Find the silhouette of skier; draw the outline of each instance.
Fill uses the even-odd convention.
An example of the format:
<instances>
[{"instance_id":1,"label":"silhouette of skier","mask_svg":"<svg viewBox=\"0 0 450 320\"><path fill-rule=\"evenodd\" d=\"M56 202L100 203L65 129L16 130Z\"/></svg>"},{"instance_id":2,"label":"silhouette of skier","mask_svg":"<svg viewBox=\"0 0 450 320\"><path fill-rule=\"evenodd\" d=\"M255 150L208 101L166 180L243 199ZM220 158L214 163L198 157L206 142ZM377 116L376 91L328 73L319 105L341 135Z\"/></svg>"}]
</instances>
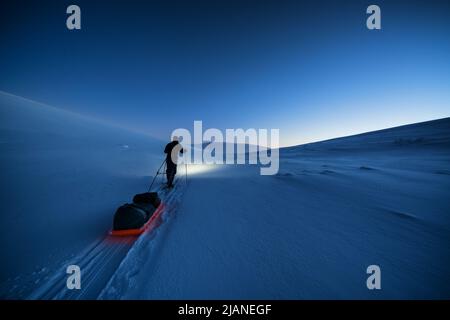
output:
<instances>
[{"instance_id":1,"label":"silhouette of skier","mask_svg":"<svg viewBox=\"0 0 450 320\"><path fill-rule=\"evenodd\" d=\"M176 174L178 158L179 153L183 153L183 149L181 145L178 140L179 140L178 137L174 136L171 142L167 144L164 150L164 153L166 153L166 163L167 167L166 171L167 181L167 185L168 189L173 187L173 182Z\"/></svg>"}]
</instances>

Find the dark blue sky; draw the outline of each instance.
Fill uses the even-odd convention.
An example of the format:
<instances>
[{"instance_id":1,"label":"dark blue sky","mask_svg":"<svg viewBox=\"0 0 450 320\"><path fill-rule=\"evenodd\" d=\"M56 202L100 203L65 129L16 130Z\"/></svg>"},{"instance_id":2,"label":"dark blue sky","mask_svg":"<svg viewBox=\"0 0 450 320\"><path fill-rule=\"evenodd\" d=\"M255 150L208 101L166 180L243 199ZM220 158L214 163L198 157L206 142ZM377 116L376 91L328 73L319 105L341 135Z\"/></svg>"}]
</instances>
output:
<instances>
[{"instance_id":1,"label":"dark blue sky","mask_svg":"<svg viewBox=\"0 0 450 320\"><path fill-rule=\"evenodd\" d=\"M296 144L409 123L450 116L450 6L448 1L232 1L96 1L12 1L2 4L1 14L0 71L0 90L58 107L89 115L165 138L174 128L185 127L191 130L194 120L203 120L205 127L228 128L279 128L282 146ZM382 31L369 31L366 27L366 7L371 4L379 4L382 12ZM82 13L82 31L66 30L66 7L71 4L80 5Z\"/></svg>"}]
</instances>

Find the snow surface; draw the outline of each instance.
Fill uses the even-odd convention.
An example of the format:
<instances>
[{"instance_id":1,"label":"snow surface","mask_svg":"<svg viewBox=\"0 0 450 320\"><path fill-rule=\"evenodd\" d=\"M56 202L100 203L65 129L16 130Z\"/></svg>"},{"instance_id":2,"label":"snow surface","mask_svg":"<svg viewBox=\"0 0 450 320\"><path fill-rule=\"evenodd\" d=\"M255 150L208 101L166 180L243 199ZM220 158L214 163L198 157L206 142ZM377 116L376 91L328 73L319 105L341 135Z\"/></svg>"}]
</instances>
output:
<instances>
[{"instance_id":1,"label":"snow surface","mask_svg":"<svg viewBox=\"0 0 450 320\"><path fill-rule=\"evenodd\" d=\"M131 200L135 193L145 191L153 174L163 159L159 153L165 144L147 136L111 126L94 120L4 93L0 93L0 191L0 237L2 245L0 275L0 297L13 298L25 298L38 286L53 276L55 270L71 261L83 251L105 237L111 227L113 214L118 205Z\"/></svg>"},{"instance_id":2,"label":"snow surface","mask_svg":"<svg viewBox=\"0 0 450 320\"><path fill-rule=\"evenodd\" d=\"M260 176L258 166L229 165L192 168L186 185L181 172L175 192L163 195L168 207L158 228L136 239L113 240L107 235L116 206L130 200L133 194L144 191L162 159L161 151L165 143L148 137L5 94L0 94L1 166L1 255L0 296L5 298L195 299L333 299L450 298L450 118L300 146L281 149L280 172L274 176ZM66 292L64 267L78 262L82 267L82 292ZM382 290L368 290L366 268L373 264L380 265L382 274Z\"/></svg>"}]
</instances>

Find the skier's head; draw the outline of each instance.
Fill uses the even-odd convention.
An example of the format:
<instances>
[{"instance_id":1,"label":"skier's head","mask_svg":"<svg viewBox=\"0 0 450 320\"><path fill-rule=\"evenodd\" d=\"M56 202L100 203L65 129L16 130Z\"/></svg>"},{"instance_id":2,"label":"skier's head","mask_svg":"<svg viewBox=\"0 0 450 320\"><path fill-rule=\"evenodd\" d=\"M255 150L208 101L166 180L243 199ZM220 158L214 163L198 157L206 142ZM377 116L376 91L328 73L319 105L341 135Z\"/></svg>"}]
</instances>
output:
<instances>
[{"instance_id":1,"label":"skier's head","mask_svg":"<svg viewBox=\"0 0 450 320\"><path fill-rule=\"evenodd\" d=\"M173 136L172 139L172 141L174 141L178 142L179 141L179 137L177 136Z\"/></svg>"}]
</instances>

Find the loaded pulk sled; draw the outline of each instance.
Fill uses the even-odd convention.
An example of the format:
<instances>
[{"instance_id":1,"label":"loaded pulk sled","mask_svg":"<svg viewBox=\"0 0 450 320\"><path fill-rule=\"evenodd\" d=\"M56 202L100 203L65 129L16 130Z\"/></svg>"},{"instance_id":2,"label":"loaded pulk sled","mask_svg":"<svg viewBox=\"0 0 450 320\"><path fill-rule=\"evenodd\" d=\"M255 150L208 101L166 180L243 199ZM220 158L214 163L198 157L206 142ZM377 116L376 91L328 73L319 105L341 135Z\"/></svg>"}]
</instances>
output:
<instances>
[{"instance_id":1,"label":"loaded pulk sled","mask_svg":"<svg viewBox=\"0 0 450 320\"><path fill-rule=\"evenodd\" d=\"M137 194L133 197L133 202L124 204L117 209L114 216L113 225L113 230L109 233L114 236L133 236L140 235L152 226L154 221L156 221L161 215L164 209L164 204L159 197L157 192L150 192L151 189L156 179L159 175L163 175L165 170L161 171L162 167L167 162L163 161L152 181L147 193Z\"/></svg>"}]
</instances>

